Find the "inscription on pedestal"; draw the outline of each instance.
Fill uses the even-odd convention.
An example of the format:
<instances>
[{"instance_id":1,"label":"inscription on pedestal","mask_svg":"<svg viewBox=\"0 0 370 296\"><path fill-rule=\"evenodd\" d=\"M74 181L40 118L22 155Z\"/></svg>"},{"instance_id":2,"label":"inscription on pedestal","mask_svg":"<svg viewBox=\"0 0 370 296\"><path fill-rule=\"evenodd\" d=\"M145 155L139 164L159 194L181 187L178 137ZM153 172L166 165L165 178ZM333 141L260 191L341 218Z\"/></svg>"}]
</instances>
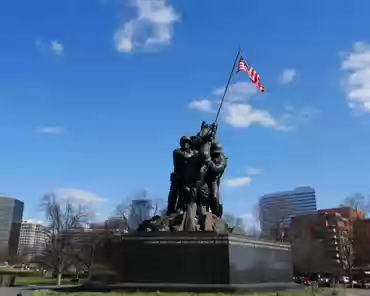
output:
<instances>
[{"instance_id":1,"label":"inscription on pedestal","mask_svg":"<svg viewBox=\"0 0 370 296\"><path fill-rule=\"evenodd\" d=\"M211 240L150 240L143 243L148 244L227 244L227 241Z\"/></svg>"}]
</instances>

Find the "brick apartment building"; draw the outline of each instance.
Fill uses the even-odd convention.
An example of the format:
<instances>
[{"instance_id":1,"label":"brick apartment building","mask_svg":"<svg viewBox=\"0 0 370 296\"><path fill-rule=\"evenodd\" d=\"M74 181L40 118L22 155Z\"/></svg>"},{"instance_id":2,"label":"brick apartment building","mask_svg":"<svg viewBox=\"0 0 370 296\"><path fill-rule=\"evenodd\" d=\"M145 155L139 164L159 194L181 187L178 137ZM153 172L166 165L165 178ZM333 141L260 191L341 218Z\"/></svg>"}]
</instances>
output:
<instances>
[{"instance_id":1,"label":"brick apartment building","mask_svg":"<svg viewBox=\"0 0 370 296\"><path fill-rule=\"evenodd\" d=\"M337 207L339 208L324 209L318 210L319 215L320 214L327 213L329 214L338 213L343 217L346 218L350 221L362 220L365 219L365 213L361 211L352 209L351 207Z\"/></svg>"},{"instance_id":2,"label":"brick apartment building","mask_svg":"<svg viewBox=\"0 0 370 296\"><path fill-rule=\"evenodd\" d=\"M323 212L334 213L332 212L340 213L344 217L348 219L348 231L352 233L353 239L354 261L354 265L359 268L369 268L370 266L370 219L366 219L364 212L352 209L351 207L344 207L340 208L337 208L317 211L319 212Z\"/></svg>"},{"instance_id":3,"label":"brick apartment building","mask_svg":"<svg viewBox=\"0 0 370 296\"><path fill-rule=\"evenodd\" d=\"M293 262L296 269L305 273L313 273L344 274L349 267L347 247L353 237L354 263L354 267L363 268L370 265L370 254L369 250L370 244L370 219L365 219L364 213L360 211L355 211L349 207L339 208L320 210L315 214L294 217L291 224L291 228L289 232L289 239L292 245L292 252Z\"/></svg>"},{"instance_id":4,"label":"brick apartment building","mask_svg":"<svg viewBox=\"0 0 370 296\"><path fill-rule=\"evenodd\" d=\"M342 242L346 240L348 235L346 228L347 220L337 213L326 214L326 213L308 215L293 217L289 236L292 247L292 257L295 268L301 273L307 273L336 274L338 275L343 274L346 267L345 255Z\"/></svg>"},{"instance_id":5,"label":"brick apartment building","mask_svg":"<svg viewBox=\"0 0 370 296\"><path fill-rule=\"evenodd\" d=\"M363 220L358 220L354 222L354 238L355 244L354 242L355 265L360 268L369 269L370 267L370 219L365 219Z\"/></svg>"}]
</instances>

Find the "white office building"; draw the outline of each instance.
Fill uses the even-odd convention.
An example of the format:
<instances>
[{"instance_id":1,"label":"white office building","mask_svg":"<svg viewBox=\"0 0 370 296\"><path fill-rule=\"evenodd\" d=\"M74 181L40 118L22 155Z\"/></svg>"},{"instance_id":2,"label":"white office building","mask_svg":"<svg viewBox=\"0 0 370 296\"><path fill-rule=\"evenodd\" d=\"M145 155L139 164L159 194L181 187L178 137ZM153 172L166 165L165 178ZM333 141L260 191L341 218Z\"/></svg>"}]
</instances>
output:
<instances>
[{"instance_id":1,"label":"white office building","mask_svg":"<svg viewBox=\"0 0 370 296\"><path fill-rule=\"evenodd\" d=\"M19 241L18 250L18 256L24 256L33 257L33 256L41 254L45 248L46 242L46 235L45 230L46 230L45 226L40 223L42 222L29 220L27 221L22 221Z\"/></svg>"},{"instance_id":2,"label":"white office building","mask_svg":"<svg viewBox=\"0 0 370 296\"><path fill-rule=\"evenodd\" d=\"M316 197L315 189L311 187L298 187L292 190L267 194L261 197L259 203L259 211L260 225L262 234L267 235L271 233L271 231L277 223L281 223L280 227L289 228L292 217L309 214L313 214L317 212Z\"/></svg>"},{"instance_id":3,"label":"white office building","mask_svg":"<svg viewBox=\"0 0 370 296\"><path fill-rule=\"evenodd\" d=\"M143 221L151 218L153 207L152 201L149 199L135 199L137 200L132 200L130 211L128 218L129 225L132 230L136 229L139 225Z\"/></svg>"}]
</instances>

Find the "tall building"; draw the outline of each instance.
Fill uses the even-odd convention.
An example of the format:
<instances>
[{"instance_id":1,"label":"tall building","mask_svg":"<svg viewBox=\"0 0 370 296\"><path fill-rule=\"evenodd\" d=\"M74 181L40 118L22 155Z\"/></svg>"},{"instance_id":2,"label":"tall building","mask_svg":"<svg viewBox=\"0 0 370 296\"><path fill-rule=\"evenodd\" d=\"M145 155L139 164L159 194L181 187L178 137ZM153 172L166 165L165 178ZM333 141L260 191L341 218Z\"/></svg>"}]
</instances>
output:
<instances>
[{"instance_id":1,"label":"tall building","mask_svg":"<svg viewBox=\"0 0 370 296\"><path fill-rule=\"evenodd\" d=\"M296 216L292 220L289 236L292 248L292 258L295 269L299 274L310 273L332 274L343 275L348 266L348 262L346 254L346 248L348 240L348 219L344 217L339 213L334 212L328 213L320 213Z\"/></svg>"},{"instance_id":2,"label":"tall building","mask_svg":"<svg viewBox=\"0 0 370 296\"><path fill-rule=\"evenodd\" d=\"M41 254L45 248L46 242L46 232L45 234L46 227L39 222L31 221L22 221L19 240L18 253L19 256L26 256L32 258L33 256Z\"/></svg>"},{"instance_id":3,"label":"tall building","mask_svg":"<svg viewBox=\"0 0 370 296\"><path fill-rule=\"evenodd\" d=\"M293 190L268 194L261 197L259 203L259 214L261 231L262 235L267 236L275 235L277 228L289 228L291 218L300 215L313 214L317 212L315 189L311 187L298 187Z\"/></svg>"},{"instance_id":4,"label":"tall building","mask_svg":"<svg viewBox=\"0 0 370 296\"><path fill-rule=\"evenodd\" d=\"M152 202L150 199L137 199L132 201L129 216L129 221L130 229L136 229L142 221L146 220L151 218L152 210L153 207Z\"/></svg>"},{"instance_id":5,"label":"tall building","mask_svg":"<svg viewBox=\"0 0 370 296\"><path fill-rule=\"evenodd\" d=\"M16 256L18 247L21 224L23 216L24 203L17 199L6 196L0 196L0 250L1 256Z\"/></svg>"},{"instance_id":6,"label":"tall building","mask_svg":"<svg viewBox=\"0 0 370 296\"><path fill-rule=\"evenodd\" d=\"M347 230L350 235L350 241L352 241L353 250L354 252L353 257L355 266L362 268L370 266L370 254L369 250L370 240L370 219L366 219L364 212L359 210L354 209L348 206L335 208L318 210L318 213L326 213L330 214L335 213L340 215L345 218L348 222L346 225L348 229Z\"/></svg>"}]
</instances>

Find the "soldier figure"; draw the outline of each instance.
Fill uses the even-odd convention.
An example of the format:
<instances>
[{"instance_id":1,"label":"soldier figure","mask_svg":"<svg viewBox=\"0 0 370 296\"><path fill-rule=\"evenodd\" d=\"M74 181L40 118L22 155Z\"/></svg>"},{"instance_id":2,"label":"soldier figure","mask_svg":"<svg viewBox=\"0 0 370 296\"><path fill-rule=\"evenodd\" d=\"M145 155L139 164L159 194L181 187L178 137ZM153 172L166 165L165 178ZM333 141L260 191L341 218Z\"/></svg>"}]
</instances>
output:
<instances>
[{"instance_id":1,"label":"soldier figure","mask_svg":"<svg viewBox=\"0 0 370 296\"><path fill-rule=\"evenodd\" d=\"M223 153L221 144L217 142L213 142L210 149L211 159L209 163L208 170L206 178L207 178L207 184L209 188L209 206L213 214L218 215L216 216L221 217L223 212L221 203L220 202L220 195L219 191L220 183L221 178L227 166L227 158Z\"/></svg>"},{"instance_id":2,"label":"soldier figure","mask_svg":"<svg viewBox=\"0 0 370 296\"><path fill-rule=\"evenodd\" d=\"M186 209L185 223L184 227L185 231L196 231L196 214L199 213L199 222L202 231L204 228L204 220L203 218L206 212L206 207L209 194L209 190L205 178L211 158L210 155L210 142L204 142L201 146L198 154L190 158L187 165L186 165L179 194L180 196L180 200L184 202Z\"/></svg>"},{"instance_id":3,"label":"soldier figure","mask_svg":"<svg viewBox=\"0 0 370 296\"><path fill-rule=\"evenodd\" d=\"M196 154L196 151L192 150L190 144L192 140L188 137L185 136L180 139L180 148L174 150L173 155L173 160L174 170L172 174L170 179L171 183L169 195L168 200L167 211L167 215L177 212L178 209L183 209L183 204L179 197L179 189L181 186L181 181L185 167L188 161L192 156Z\"/></svg>"},{"instance_id":4,"label":"soldier figure","mask_svg":"<svg viewBox=\"0 0 370 296\"><path fill-rule=\"evenodd\" d=\"M167 216L180 210L187 212L185 215L184 228L185 231L196 231L196 216L198 213L198 219L201 230L205 228L205 215L208 206L217 217L222 217L222 205L220 205L219 190L220 180L225 170L227 159L224 154L221 146L215 139L217 128L217 124L208 125L203 122L201 130L196 136L190 137L182 137L180 140L180 148L173 151L174 172L171 175L171 185L168 199Z\"/></svg>"}]
</instances>

